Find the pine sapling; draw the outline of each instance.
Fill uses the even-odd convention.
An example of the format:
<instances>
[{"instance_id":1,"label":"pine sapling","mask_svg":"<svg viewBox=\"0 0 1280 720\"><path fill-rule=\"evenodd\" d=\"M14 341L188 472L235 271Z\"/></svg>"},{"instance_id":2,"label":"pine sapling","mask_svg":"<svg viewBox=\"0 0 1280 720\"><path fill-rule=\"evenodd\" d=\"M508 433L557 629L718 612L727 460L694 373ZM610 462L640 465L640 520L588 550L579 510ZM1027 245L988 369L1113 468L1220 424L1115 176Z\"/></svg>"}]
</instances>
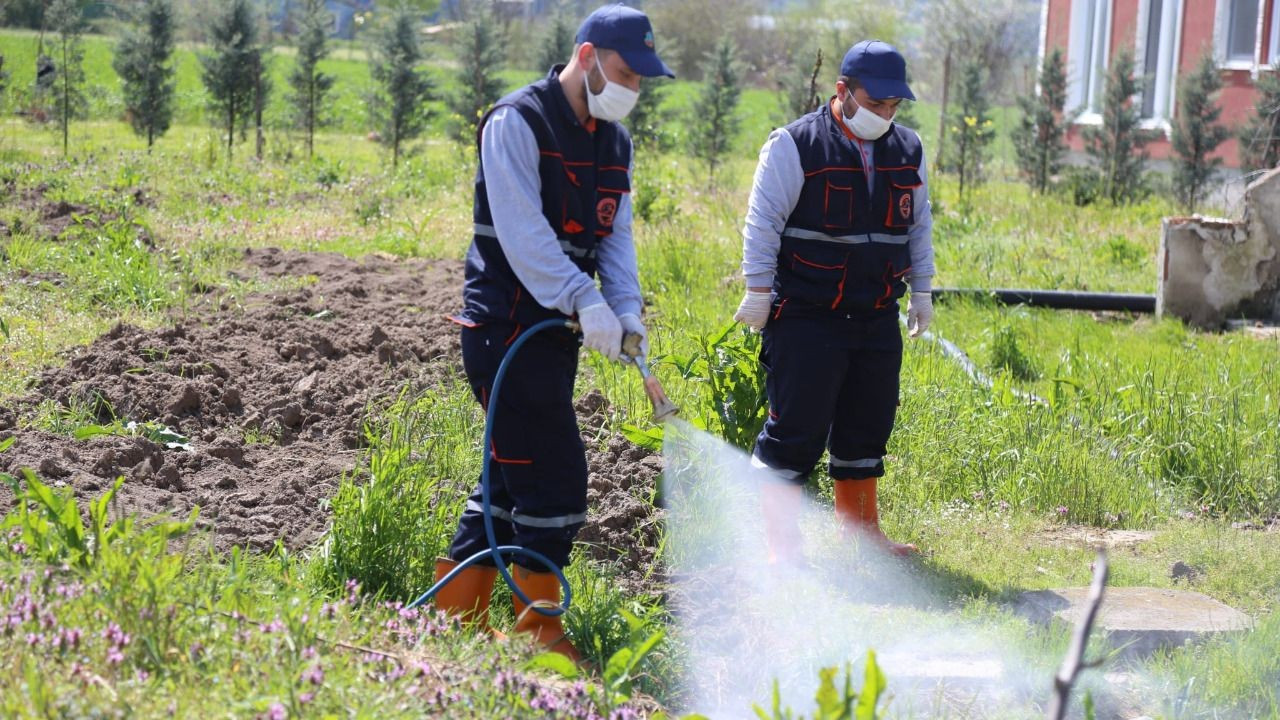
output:
<instances>
[{"instance_id":1,"label":"pine sapling","mask_svg":"<svg viewBox=\"0 0 1280 720\"><path fill-rule=\"evenodd\" d=\"M305 132L308 159L314 156L314 136L321 119L320 115L326 95L333 85L334 77L319 70L319 63L330 53L327 42L331 17L326 8L324 0L305 0L300 21L300 30L295 68L289 78L291 88L295 124Z\"/></svg>"},{"instance_id":2,"label":"pine sapling","mask_svg":"<svg viewBox=\"0 0 1280 720\"><path fill-rule=\"evenodd\" d=\"M740 126L740 118L736 112L740 101L741 67L737 57L737 48L731 36L725 34L720 39L712 52L708 54L704 67L704 79L698 96L694 103L690 125L690 148L694 156L705 161L709 167L709 180L714 180L717 169L723 157L727 154Z\"/></svg>"},{"instance_id":3,"label":"pine sapling","mask_svg":"<svg viewBox=\"0 0 1280 720\"><path fill-rule=\"evenodd\" d=\"M175 80L175 72L171 59L174 47L174 12L171 0L147 0L142 7L138 23L127 31L117 47L113 60L113 66L121 80L127 117L135 134L146 137L149 153L156 138L165 134L171 125Z\"/></svg>"},{"instance_id":4,"label":"pine sapling","mask_svg":"<svg viewBox=\"0 0 1280 720\"><path fill-rule=\"evenodd\" d=\"M431 82L420 67L425 55L419 40L417 16L407 8L400 6L394 12L389 25L378 37L370 71L379 89L377 102L371 105L375 115L375 120L383 129L380 135L381 142L392 147L393 167L397 167L403 143L418 136L424 128L428 115L425 105L433 89Z\"/></svg>"},{"instance_id":5,"label":"pine sapling","mask_svg":"<svg viewBox=\"0 0 1280 720\"><path fill-rule=\"evenodd\" d=\"M1038 92L1017 99L1022 113L1020 123L1011 133L1020 172L1036 191L1043 193L1048 189L1051 178L1060 171L1066 151L1065 133L1071 118L1064 112L1067 87L1065 61L1060 49L1056 48L1045 57L1040 71Z\"/></svg>"},{"instance_id":6,"label":"pine sapling","mask_svg":"<svg viewBox=\"0 0 1280 720\"><path fill-rule=\"evenodd\" d=\"M1240 134L1240 157L1243 170L1254 171L1273 168L1280 164L1280 72L1268 71L1260 74L1256 85L1257 95L1253 112Z\"/></svg>"},{"instance_id":7,"label":"pine sapling","mask_svg":"<svg viewBox=\"0 0 1280 720\"><path fill-rule=\"evenodd\" d=\"M460 90L449 99L449 108L458 120L453 126L455 139L462 141L473 140L479 121L494 103L502 97L504 85L497 73L503 60L501 45L491 17L479 13L463 26L458 42L457 51L460 67L456 76Z\"/></svg>"},{"instance_id":8,"label":"pine sapling","mask_svg":"<svg viewBox=\"0 0 1280 720\"><path fill-rule=\"evenodd\" d=\"M1228 136L1228 130L1218 123L1222 109L1217 103L1217 95L1222 87L1222 80L1214 58L1206 52L1201 58L1194 72L1184 77L1178 85L1178 112L1173 125L1171 142L1174 153L1174 190L1177 201L1188 211L1193 211L1204 196L1206 187L1216 169L1221 165L1221 158L1209 157Z\"/></svg>"},{"instance_id":9,"label":"pine sapling","mask_svg":"<svg viewBox=\"0 0 1280 720\"><path fill-rule=\"evenodd\" d=\"M1114 203L1129 202L1143 195L1143 175L1146 159L1145 145L1148 138L1139 126L1139 110L1133 101L1138 89L1134 71L1134 60L1132 50L1125 47L1117 53L1107 73L1104 91L1101 125L1087 128L1084 133L1087 151L1097 165L1101 173L1102 195Z\"/></svg>"}]
</instances>

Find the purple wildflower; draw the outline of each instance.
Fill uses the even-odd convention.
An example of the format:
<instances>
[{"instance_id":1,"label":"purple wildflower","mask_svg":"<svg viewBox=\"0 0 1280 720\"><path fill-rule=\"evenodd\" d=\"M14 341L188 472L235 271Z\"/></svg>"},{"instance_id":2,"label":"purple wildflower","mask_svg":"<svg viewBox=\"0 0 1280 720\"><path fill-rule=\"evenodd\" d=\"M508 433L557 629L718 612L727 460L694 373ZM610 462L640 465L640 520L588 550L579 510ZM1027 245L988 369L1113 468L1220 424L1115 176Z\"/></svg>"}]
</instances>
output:
<instances>
[{"instance_id":1,"label":"purple wildflower","mask_svg":"<svg viewBox=\"0 0 1280 720\"><path fill-rule=\"evenodd\" d=\"M304 683L309 683L316 686L323 685L325 676L321 665L318 663L303 672L301 679Z\"/></svg>"},{"instance_id":2,"label":"purple wildflower","mask_svg":"<svg viewBox=\"0 0 1280 720\"><path fill-rule=\"evenodd\" d=\"M1065 506L1058 506L1055 511L1059 516L1065 516L1069 513L1069 509Z\"/></svg>"},{"instance_id":3,"label":"purple wildflower","mask_svg":"<svg viewBox=\"0 0 1280 720\"><path fill-rule=\"evenodd\" d=\"M270 720L285 720L287 717L287 711L283 704L277 702L272 704L268 710L267 717Z\"/></svg>"}]
</instances>

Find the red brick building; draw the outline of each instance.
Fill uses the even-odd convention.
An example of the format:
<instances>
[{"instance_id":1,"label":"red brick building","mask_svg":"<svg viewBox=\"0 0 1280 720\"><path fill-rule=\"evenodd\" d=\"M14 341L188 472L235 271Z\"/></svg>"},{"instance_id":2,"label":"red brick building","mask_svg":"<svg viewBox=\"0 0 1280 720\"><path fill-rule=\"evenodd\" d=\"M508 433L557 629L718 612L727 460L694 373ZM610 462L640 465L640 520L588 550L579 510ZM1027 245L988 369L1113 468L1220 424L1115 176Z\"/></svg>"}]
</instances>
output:
<instances>
[{"instance_id":1,"label":"red brick building","mask_svg":"<svg viewBox=\"0 0 1280 720\"><path fill-rule=\"evenodd\" d=\"M1272 63L1280 60L1280 0L1042 0L1040 54L1057 47L1065 53L1068 82L1068 107L1080 113L1070 134L1071 148L1078 151L1083 148L1080 131L1086 125L1099 123L1108 60L1124 46L1134 51L1140 91L1136 99L1146 126L1166 131L1147 147L1151 157L1158 159L1169 156L1168 127L1177 105L1177 78L1193 69L1203 53L1211 53L1222 72L1223 88L1218 99L1223 108L1221 122L1233 131L1243 124L1253 107L1256 95L1255 82L1260 73L1273 72ZM1239 167L1237 143L1233 135L1217 152L1227 167Z\"/></svg>"}]
</instances>

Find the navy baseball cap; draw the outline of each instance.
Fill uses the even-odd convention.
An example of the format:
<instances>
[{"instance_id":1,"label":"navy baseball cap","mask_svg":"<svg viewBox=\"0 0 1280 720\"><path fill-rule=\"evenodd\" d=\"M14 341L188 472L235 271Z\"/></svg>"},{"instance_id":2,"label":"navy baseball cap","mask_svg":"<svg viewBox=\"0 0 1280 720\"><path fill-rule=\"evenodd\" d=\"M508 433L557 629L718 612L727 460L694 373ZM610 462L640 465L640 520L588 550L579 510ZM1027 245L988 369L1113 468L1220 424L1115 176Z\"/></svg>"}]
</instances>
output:
<instances>
[{"instance_id":1,"label":"navy baseball cap","mask_svg":"<svg viewBox=\"0 0 1280 720\"><path fill-rule=\"evenodd\" d=\"M651 23L645 13L618 3L604 6L591 13L584 21L577 32L575 43L589 42L599 48L611 50L619 53L635 73L647 77L667 76L674 79L674 74L657 56Z\"/></svg>"},{"instance_id":2,"label":"navy baseball cap","mask_svg":"<svg viewBox=\"0 0 1280 720\"><path fill-rule=\"evenodd\" d=\"M889 44L878 40L866 40L853 45L843 59L840 72L842 76L857 79L871 97L878 100L883 99L902 98L910 100L916 99L907 83L905 60L896 48Z\"/></svg>"}]
</instances>

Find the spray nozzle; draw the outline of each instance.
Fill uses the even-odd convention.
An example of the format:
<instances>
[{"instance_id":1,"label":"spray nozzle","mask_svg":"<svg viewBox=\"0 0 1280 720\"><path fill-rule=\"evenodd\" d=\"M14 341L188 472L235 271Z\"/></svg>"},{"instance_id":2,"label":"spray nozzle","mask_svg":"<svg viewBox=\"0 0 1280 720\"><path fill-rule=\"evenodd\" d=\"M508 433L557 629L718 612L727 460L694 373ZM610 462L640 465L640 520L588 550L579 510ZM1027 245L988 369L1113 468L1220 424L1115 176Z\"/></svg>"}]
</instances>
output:
<instances>
[{"instance_id":1,"label":"spray nozzle","mask_svg":"<svg viewBox=\"0 0 1280 720\"><path fill-rule=\"evenodd\" d=\"M622 361L634 363L642 376L645 392L653 407L654 413L653 418L655 423L664 423L677 417L680 409L666 395L658 379L652 374L642 350L643 337L637 333L628 333L623 337L622 350Z\"/></svg>"},{"instance_id":2,"label":"spray nozzle","mask_svg":"<svg viewBox=\"0 0 1280 720\"><path fill-rule=\"evenodd\" d=\"M623 338L620 357L621 362L635 364L641 374L646 395L649 399L654 411L653 420L657 423L664 423L678 416L680 410L666 395L659 381L651 372L642 349L643 337L637 333L626 333ZM581 324L574 320L567 320L564 325L574 332L581 332Z\"/></svg>"}]
</instances>

